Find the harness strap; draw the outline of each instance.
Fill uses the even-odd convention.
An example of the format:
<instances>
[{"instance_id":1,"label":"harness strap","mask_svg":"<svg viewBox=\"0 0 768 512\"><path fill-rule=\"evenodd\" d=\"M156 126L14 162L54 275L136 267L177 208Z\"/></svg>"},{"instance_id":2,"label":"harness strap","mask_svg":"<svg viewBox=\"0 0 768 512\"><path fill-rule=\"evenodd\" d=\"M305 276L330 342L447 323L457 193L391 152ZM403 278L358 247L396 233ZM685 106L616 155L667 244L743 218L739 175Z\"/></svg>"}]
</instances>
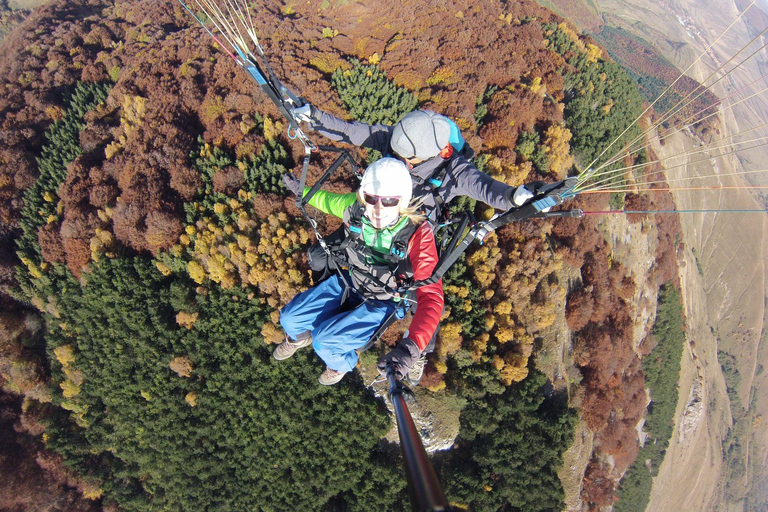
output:
<instances>
[{"instance_id":1,"label":"harness strap","mask_svg":"<svg viewBox=\"0 0 768 512\"><path fill-rule=\"evenodd\" d=\"M399 295L410 283L406 283L411 272L411 264L407 252L409 242L418 227L409 222L394 234L388 254L378 253L364 243L362 217L365 208L357 202L347 210L346 231L346 236L338 246L338 251L333 251L329 253L339 268L349 267L350 273L354 273L362 279L380 288L390 295ZM348 251L352 251L359 255L363 261L371 261L380 258L386 261L398 287L395 289L383 282L364 268L349 266L346 257Z\"/></svg>"},{"instance_id":2,"label":"harness strap","mask_svg":"<svg viewBox=\"0 0 768 512\"><path fill-rule=\"evenodd\" d=\"M428 193L431 193L435 204L435 212L436 214L434 220L438 222L442 219L444 212L445 201L439 191L443 184L449 168L449 160L445 160L437 167L429 177L425 179L417 176L412 176L413 181L419 185L426 184L429 188Z\"/></svg>"},{"instance_id":3,"label":"harness strap","mask_svg":"<svg viewBox=\"0 0 768 512\"><path fill-rule=\"evenodd\" d=\"M317 228L317 223L307 212L305 207L316 193L335 171L346 161L356 170L359 166L346 149L337 148L333 146L326 146L322 145L316 148L318 150L335 152L340 154L337 158L321 177L307 193L303 195L300 193L296 200L296 205L302 214L305 220L311 227L321 247L325 253L337 263L332 251ZM305 186L311 152L305 145L305 153L300 180L300 191L303 191ZM344 273L341 273L342 279L345 283L346 287L352 287Z\"/></svg>"},{"instance_id":4,"label":"harness strap","mask_svg":"<svg viewBox=\"0 0 768 512\"><path fill-rule=\"evenodd\" d=\"M447 219L446 204L445 198L440 192L450 168L450 162L454 156L449 156L437 167L429 177L425 179L414 176L411 177L417 185L426 184L430 187L429 190L434 200L435 206L435 215L433 219L437 225ZM451 143L454 150L450 155L462 156L469 162L476 154L468 144L466 144L454 124L452 123L457 132L460 139L460 146L457 148L453 141Z\"/></svg>"}]
</instances>

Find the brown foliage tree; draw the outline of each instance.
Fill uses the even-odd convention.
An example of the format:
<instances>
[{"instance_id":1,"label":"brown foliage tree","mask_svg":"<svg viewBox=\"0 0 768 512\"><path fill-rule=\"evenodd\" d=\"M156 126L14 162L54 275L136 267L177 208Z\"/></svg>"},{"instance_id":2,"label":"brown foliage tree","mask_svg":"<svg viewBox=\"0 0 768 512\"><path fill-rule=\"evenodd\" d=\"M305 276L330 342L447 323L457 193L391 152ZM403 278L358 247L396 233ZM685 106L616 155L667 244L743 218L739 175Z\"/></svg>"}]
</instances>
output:
<instances>
[{"instance_id":1,"label":"brown foliage tree","mask_svg":"<svg viewBox=\"0 0 768 512\"><path fill-rule=\"evenodd\" d=\"M592 287L583 287L575 290L568 295L565 312L567 325L573 332L578 331L586 325L592 315L593 310Z\"/></svg>"},{"instance_id":2,"label":"brown foliage tree","mask_svg":"<svg viewBox=\"0 0 768 512\"><path fill-rule=\"evenodd\" d=\"M177 216L171 213L160 210L155 210L148 213L146 219L146 226L145 239L148 246L153 254L166 249L177 242L184 228L183 224Z\"/></svg>"},{"instance_id":3,"label":"brown foliage tree","mask_svg":"<svg viewBox=\"0 0 768 512\"><path fill-rule=\"evenodd\" d=\"M235 167L231 166L226 168L221 169L214 174L213 183L214 191L217 192L229 195L236 195L237 191L245 182L245 177L243 172Z\"/></svg>"},{"instance_id":4,"label":"brown foliage tree","mask_svg":"<svg viewBox=\"0 0 768 512\"><path fill-rule=\"evenodd\" d=\"M427 364L424 369L424 373L420 382L419 385L426 388L431 389L437 389L444 380L444 375L439 372L435 367L434 364Z\"/></svg>"},{"instance_id":5,"label":"brown foliage tree","mask_svg":"<svg viewBox=\"0 0 768 512\"><path fill-rule=\"evenodd\" d=\"M582 493L582 499L589 504L590 510L594 510L594 507L605 507L613 504L615 500L615 482L611 475L611 469L607 464L594 458L587 466L583 482Z\"/></svg>"},{"instance_id":6,"label":"brown foliage tree","mask_svg":"<svg viewBox=\"0 0 768 512\"><path fill-rule=\"evenodd\" d=\"M66 260L66 255L62 239L60 233L60 223L49 223L42 227L38 233L38 240L41 248L41 252L44 260L50 263L64 263Z\"/></svg>"},{"instance_id":7,"label":"brown foliage tree","mask_svg":"<svg viewBox=\"0 0 768 512\"><path fill-rule=\"evenodd\" d=\"M16 426L21 412L21 399L6 394L0 390L0 473L4 474L0 482L0 509L10 511L33 510L50 510L51 504L56 503L60 510L71 510L77 512L94 512L100 508L99 503L85 499L74 489L77 482L66 475L62 461L58 460L58 470L54 472L46 471L52 464L41 465L38 461L44 458L55 459L53 455L44 451L39 442L32 436L24 432L18 431Z\"/></svg>"}]
</instances>

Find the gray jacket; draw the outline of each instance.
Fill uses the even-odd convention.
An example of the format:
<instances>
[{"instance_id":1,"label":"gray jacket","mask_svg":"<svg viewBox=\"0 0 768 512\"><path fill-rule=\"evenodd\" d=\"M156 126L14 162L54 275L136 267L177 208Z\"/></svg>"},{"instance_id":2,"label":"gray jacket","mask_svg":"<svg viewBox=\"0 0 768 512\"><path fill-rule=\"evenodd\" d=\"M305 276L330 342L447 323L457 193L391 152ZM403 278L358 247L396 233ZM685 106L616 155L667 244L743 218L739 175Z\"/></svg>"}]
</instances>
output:
<instances>
[{"instance_id":1,"label":"gray jacket","mask_svg":"<svg viewBox=\"0 0 768 512\"><path fill-rule=\"evenodd\" d=\"M424 208L431 220L436 206L431 186L425 182L434 175L436 170L445 162L448 166L447 172L437 192L446 204L458 196L466 196L484 203L494 208L506 211L513 207L512 198L515 188L499 181L478 170L473 163L456 151L447 161L438 155L415 166L410 171L414 181L413 199L424 197ZM393 126L381 124L371 125L359 122L347 122L313 107L311 128L333 141L349 143L358 146L377 150L385 156L397 156L391 154L390 142L392 134Z\"/></svg>"}]
</instances>

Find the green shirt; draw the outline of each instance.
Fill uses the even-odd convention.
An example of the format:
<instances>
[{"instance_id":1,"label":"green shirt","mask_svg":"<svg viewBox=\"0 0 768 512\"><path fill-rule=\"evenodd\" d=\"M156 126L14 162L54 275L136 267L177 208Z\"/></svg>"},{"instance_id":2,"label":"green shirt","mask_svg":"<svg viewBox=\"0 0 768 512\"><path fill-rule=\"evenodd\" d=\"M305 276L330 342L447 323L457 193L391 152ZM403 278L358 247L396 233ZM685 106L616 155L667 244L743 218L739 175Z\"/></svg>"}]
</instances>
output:
<instances>
[{"instance_id":1,"label":"green shirt","mask_svg":"<svg viewBox=\"0 0 768 512\"><path fill-rule=\"evenodd\" d=\"M364 244L374 251L383 254L389 254L394 236L409 222L407 217L400 218L396 224L379 229L374 228L369 220L363 215L362 219L363 237ZM343 219L344 211L357 201L357 193L341 194L320 190L310 199L309 204L319 209L325 213L333 215ZM387 262L383 258L378 261L369 263L381 264ZM304 196L309 191L308 187L304 190Z\"/></svg>"}]
</instances>

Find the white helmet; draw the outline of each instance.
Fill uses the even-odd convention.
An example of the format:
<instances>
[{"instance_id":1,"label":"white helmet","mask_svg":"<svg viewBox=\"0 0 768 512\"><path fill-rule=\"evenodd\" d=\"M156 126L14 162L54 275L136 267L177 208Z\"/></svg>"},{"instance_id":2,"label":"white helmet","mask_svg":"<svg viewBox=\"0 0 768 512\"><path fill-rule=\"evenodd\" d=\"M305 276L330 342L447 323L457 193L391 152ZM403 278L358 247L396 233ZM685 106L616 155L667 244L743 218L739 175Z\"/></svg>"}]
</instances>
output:
<instances>
[{"instance_id":1,"label":"white helmet","mask_svg":"<svg viewBox=\"0 0 768 512\"><path fill-rule=\"evenodd\" d=\"M386 157L373 162L366 170L361 180L360 191L368 194L385 197L401 197L400 204L401 208L407 207L411 201L412 195L412 178L405 164L401 161L394 158Z\"/></svg>"}]
</instances>

